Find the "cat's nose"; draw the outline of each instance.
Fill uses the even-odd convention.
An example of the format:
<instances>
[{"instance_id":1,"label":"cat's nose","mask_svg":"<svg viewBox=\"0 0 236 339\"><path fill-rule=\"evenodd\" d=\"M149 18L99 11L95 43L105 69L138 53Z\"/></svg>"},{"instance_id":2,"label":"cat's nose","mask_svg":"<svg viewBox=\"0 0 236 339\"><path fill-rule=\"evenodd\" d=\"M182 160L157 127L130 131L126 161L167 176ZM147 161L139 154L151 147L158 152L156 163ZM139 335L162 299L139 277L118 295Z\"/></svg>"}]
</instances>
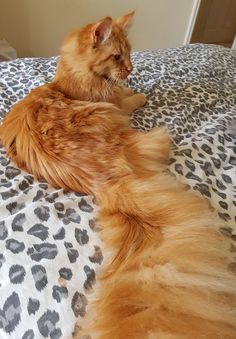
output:
<instances>
[{"instance_id":1,"label":"cat's nose","mask_svg":"<svg viewBox=\"0 0 236 339\"><path fill-rule=\"evenodd\" d=\"M131 63L127 63L129 64L126 64L126 68L127 72L131 73L133 69L133 67Z\"/></svg>"}]
</instances>

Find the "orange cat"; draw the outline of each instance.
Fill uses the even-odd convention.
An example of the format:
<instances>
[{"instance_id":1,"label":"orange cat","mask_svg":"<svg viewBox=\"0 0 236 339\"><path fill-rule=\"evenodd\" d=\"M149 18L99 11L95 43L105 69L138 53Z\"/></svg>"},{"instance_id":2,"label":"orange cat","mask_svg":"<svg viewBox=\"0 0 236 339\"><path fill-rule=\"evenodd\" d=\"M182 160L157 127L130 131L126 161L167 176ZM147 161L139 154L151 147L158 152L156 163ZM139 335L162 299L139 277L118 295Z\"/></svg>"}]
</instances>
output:
<instances>
[{"instance_id":1,"label":"orange cat","mask_svg":"<svg viewBox=\"0 0 236 339\"><path fill-rule=\"evenodd\" d=\"M10 157L21 167L57 187L93 193L100 207L99 220L102 230L101 235L109 253L103 268L103 272L84 320L83 330L76 333L77 339L84 333L100 339L151 339L236 338L236 276L227 268L230 261L229 242L216 230L221 223L204 200L196 196L179 183L166 171L170 144L169 136L164 129L154 129L146 134L129 128L127 113L145 103L144 97L118 85L116 80L125 78L132 69L129 56L130 49L124 30L132 17L132 13L113 22L108 18L70 34L63 45L55 79L51 84L39 87L15 106L5 119L0 129L0 137Z\"/></svg>"},{"instance_id":2,"label":"orange cat","mask_svg":"<svg viewBox=\"0 0 236 339\"><path fill-rule=\"evenodd\" d=\"M126 78L132 70L132 65L130 59L130 46L126 36L126 30L134 13L132 12L114 21L108 17L95 24L91 24L81 29L71 32L65 40L61 49L61 54L55 77L52 83L41 86L35 89L25 98L16 104L8 114L0 127L0 139L7 151L8 156L21 168L32 173L38 178L44 179L54 186L67 189L91 193L94 180L103 180L103 175L107 178L114 169L104 172L114 155L114 146L117 141L115 136L117 129L122 131L128 128L128 114L145 103L145 96L141 94L134 94L132 90L119 85L118 81ZM119 172L123 173L126 169L121 164ZM107 150L105 143L109 144Z\"/></svg>"}]
</instances>

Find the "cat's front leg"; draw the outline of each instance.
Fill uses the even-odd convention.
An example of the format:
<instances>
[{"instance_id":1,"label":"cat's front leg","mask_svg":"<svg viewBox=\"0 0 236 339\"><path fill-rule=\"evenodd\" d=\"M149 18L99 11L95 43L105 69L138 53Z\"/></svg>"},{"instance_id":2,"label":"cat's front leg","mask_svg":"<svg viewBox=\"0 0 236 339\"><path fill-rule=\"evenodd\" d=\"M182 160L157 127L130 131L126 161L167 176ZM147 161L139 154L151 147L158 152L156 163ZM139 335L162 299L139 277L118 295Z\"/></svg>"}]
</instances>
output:
<instances>
[{"instance_id":1,"label":"cat's front leg","mask_svg":"<svg viewBox=\"0 0 236 339\"><path fill-rule=\"evenodd\" d=\"M116 96L117 100L121 100L127 97L129 97L135 94L133 90L133 89L130 88L122 85L120 85L115 88L114 87L114 92Z\"/></svg>"},{"instance_id":2,"label":"cat's front leg","mask_svg":"<svg viewBox=\"0 0 236 339\"><path fill-rule=\"evenodd\" d=\"M123 92L123 96L126 97L128 97L134 95L134 92L132 88L126 87L122 87Z\"/></svg>"},{"instance_id":3,"label":"cat's front leg","mask_svg":"<svg viewBox=\"0 0 236 339\"><path fill-rule=\"evenodd\" d=\"M146 101L146 97L144 94L140 93L136 93L131 96L126 97L123 99L122 100L120 106L123 112L127 114L131 113L138 108L145 105Z\"/></svg>"}]
</instances>

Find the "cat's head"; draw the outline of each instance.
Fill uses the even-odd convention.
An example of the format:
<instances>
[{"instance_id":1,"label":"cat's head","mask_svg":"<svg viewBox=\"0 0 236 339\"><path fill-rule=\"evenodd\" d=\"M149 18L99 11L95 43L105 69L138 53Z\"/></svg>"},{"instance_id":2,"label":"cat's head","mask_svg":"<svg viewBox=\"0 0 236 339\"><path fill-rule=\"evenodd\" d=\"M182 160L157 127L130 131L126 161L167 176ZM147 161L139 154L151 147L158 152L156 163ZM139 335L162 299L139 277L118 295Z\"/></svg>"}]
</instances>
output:
<instances>
[{"instance_id":1,"label":"cat's head","mask_svg":"<svg viewBox=\"0 0 236 339\"><path fill-rule=\"evenodd\" d=\"M133 16L134 11L115 20L112 20L109 16L94 24L90 24L81 29L73 31L68 35L63 44L61 50L61 59L64 60L72 71L83 71L92 73L94 75L108 79L118 80L125 79L132 70L132 64L130 58L130 52L131 48L127 36L127 31Z\"/></svg>"}]
</instances>

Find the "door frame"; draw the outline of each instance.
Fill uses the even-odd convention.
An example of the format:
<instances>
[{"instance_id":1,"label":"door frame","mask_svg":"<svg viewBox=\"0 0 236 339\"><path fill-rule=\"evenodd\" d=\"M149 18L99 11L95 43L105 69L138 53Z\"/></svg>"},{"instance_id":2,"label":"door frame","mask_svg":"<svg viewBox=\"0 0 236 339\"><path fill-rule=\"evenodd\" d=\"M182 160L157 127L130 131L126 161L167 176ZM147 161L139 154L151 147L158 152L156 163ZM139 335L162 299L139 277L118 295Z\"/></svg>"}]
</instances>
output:
<instances>
[{"instance_id":1,"label":"door frame","mask_svg":"<svg viewBox=\"0 0 236 339\"><path fill-rule=\"evenodd\" d=\"M184 45L189 44L190 42L193 31L197 16L201 2L201 0L194 0L192 11L190 15L190 18L186 33L184 40Z\"/></svg>"},{"instance_id":2,"label":"door frame","mask_svg":"<svg viewBox=\"0 0 236 339\"><path fill-rule=\"evenodd\" d=\"M236 50L236 37L235 35L234 41L231 48L235 50Z\"/></svg>"}]
</instances>

